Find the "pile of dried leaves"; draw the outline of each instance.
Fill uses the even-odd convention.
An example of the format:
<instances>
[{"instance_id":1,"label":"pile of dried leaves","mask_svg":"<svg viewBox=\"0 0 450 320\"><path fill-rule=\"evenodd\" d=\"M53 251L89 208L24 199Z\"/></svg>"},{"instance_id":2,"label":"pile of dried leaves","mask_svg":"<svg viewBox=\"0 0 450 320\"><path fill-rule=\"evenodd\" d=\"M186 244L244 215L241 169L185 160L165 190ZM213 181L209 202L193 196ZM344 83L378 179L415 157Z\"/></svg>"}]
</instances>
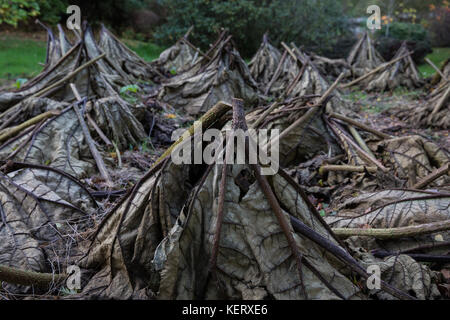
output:
<instances>
[{"instance_id":1,"label":"pile of dried leaves","mask_svg":"<svg viewBox=\"0 0 450 320\"><path fill-rule=\"evenodd\" d=\"M358 41L353 47L350 52L347 58L347 62L351 67L353 75L358 77L376 68L381 65L384 61L379 52L375 48L372 40L367 32L358 40Z\"/></svg>"},{"instance_id":2,"label":"pile of dried leaves","mask_svg":"<svg viewBox=\"0 0 450 320\"><path fill-rule=\"evenodd\" d=\"M394 135L373 127L358 112L357 106L344 98L339 82L351 75L359 77L343 87L362 82L368 90L393 89L397 84L413 88L422 84L405 45L390 62L384 64L367 34L358 41L347 60L334 60L303 52L294 44L283 44L283 53L269 43L267 35L248 67L225 30L205 54L188 41L189 32L151 64L143 61L103 26L97 41L86 23L72 45L60 26L57 38L49 28L46 64L42 73L14 92L0 92L0 264L1 296L6 298L21 294L44 297L61 294L68 265L75 264L82 268L82 291L70 293L69 299L388 299L433 299L448 296L449 244L450 199L449 152L421 135ZM224 139L218 143L234 157L224 159L224 153L217 153L212 164L176 163L170 155L186 146L194 158L194 147L208 153L207 144L194 145L197 130L215 129ZM448 66L429 98L434 108L424 116L430 121L448 117ZM271 136L266 147L258 146L249 134L241 151L227 133L279 129L279 136ZM381 289L367 289L368 266L381 268ZM278 170L272 175L261 175L269 154L279 151ZM173 130L197 119L168 150ZM133 151L144 143L156 144L151 158ZM243 154L246 161L238 164L229 161ZM249 160L257 152L256 163ZM437 125L447 128L445 120Z\"/></svg>"},{"instance_id":3,"label":"pile of dried leaves","mask_svg":"<svg viewBox=\"0 0 450 320\"><path fill-rule=\"evenodd\" d=\"M424 127L433 127L443 129L450 129L450 64L448 59L441 69L440 73L436 74L432 81L434 85L430 94L429 94L421 105L399 110L396 112L396 116L403 119L412 124L418 124Z\"/></svg>"},{"instance_id":4,"label":"pile of dried leaves","mask_svg":"<svg viewBox=\"0 0 450 320\"><path fill-rule=\"evenodd\" d=\"M406 45L404 41L392 59L395 63L371 77L364 80L363 84L366 83L366 90L371 91L377 91L394 90L395 88L402 87L412 89L420 87L423 83L419 76L417 68Z\"/></svg>"},{"instance_id":5,"label":"pile of dried leaves","mask_svg":"<svg viewBox=\"0 0 450 320\"><path fill-rule=\"evenodd\" d=\"M161 53L159 58L153 61L152 60L152 65L156 67L161 73L169 77L176 74L181 73L189 69L196 62L201 51L194 46L189 42L188 37L193 28L190 28L186 34L181 38L173 45Z\"/></svg>"},{"instance_id":6,"label":"pile of dried leaves","mask_svg":"<svg viewBox=\"0 0 450 320\"><path fill-rule=\"evenodd\" d=\"M231 38L226 32L222 33L216 42L194 65L184 72L176 75L163 83L157 97L159 101L168 104L187 116L195 118L207 111L219 101L228 99L232 96L244 99L246 106L252 106L258 99L257 86L246 64L236 49Z\"/></svg>"}]
</instances>

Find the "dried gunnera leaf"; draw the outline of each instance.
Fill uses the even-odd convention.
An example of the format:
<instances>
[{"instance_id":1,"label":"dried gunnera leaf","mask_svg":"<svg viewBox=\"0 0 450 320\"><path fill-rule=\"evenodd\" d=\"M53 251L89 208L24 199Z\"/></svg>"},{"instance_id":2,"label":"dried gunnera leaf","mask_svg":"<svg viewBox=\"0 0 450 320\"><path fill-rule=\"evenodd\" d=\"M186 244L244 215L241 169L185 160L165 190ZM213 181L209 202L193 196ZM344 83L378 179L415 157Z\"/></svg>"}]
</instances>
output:
<instances>
[{"instance_id":1,"label":"dried gunnera leaf","mask_svg":"<svg viewBox=\"0 0 450 320\"><path fill-rule=\"evenodd\" d=\"M263 35L263 40L258 50L255 54L251 60L249 64L250 72L262 91L266 90L265 89L272 79L276 71L281 59L281 55L280 51L269 42L267 34Z\"/></svg>"},{"instance_id":2,"label":"dried gunnera leaf","mask_svg":"<svg viewBox=\"0 0 450 320\"><path fill-rule=\"evenodd\" d=\"M294 259L273 213L257 183L253 182L247 190L243 190L234 182L242 172L249 169L244 166L234 165L228 175L226 190L224 222L217 261L217 282L206 279L208 265L217 217L217 203L221 166L217 165L207 173L203 181L194 189L185 182L194 173L195 167L179 166L169 163L160 171L145 179L139 187L134 198L127 199L105 222L92 246L86 266L102 266L101 270L91 279L84 291L92 297L134 297L144 288L151 289L151 295L162 299L215 298L251 298L304 299ZM348 267L334 259L322 248L309 240L297 235L291 230L300 250L320 274L345 298L351 298L360 290L348 279ZM275 176L273 180L273 189L280 202L284 204L286 218L293 215L338 246L321 221L311 213L309 207L295 189L283 177ZM333 292L308 268L303 267L303 282L309 299L335 299L340 297Z\"/></svg>"},{"instance_id":3,"label":"dried gunnera leaf","mask_svg":"<svg viewBox=\"0 0 450 320\"><path fill-rule=\"evenodd\" d=\"M0 111L6 111L0 115L0 125L21 114L22 107L18 104L27 98L45 97L60 102L72 102L77 98L68 84L74 83L82 99L85 97L91 100L115 96L119 95L122 88L130 85L134 85L143 92L147 91L153 82L159 82L162 77L155 68L140 58L104 27L101 29L99 42L96 40L89 25L83 23L82 30L82 39L72 46L66 39L60 26L60 38L56 40L50 28L46 28L49 35L49 44L47 48L47 64L39 75L28 81L17 90L10 92L0 92Z\"/></svg>"},{"instance_id":4,"label":"dried gunnera leaf","mask_svg":"<svg viewBox=\"0 0 450 320\"><path fill-rule=\"evenodd\" d=\"M334 81L342 73L344 73L344 78L351 76L351 68L345 59L333 59L322 56L312 53L311 54L311 60L314 65L318 68L321 74L325 76L329 80Z\"/></svg>"},{"instance_id":5,"label":"dried gunnera leaf","mask_svg":"<svg viewBox=\"0 0 450 320\"><path fill-rule=\"evenodd\" d=\"M56 37L51 29L42 23L38 19L37 21L47 32L47 47L46 54L45 69L50 67L56 64L60 58L64 56L70 49L73 45L67 38L65 33L61 25L58 25L58 36Z\"/></svg>"},{"instance_id":6,"label":"dried gunnera leaf","mask_svg":"<svg viewBox=\"0 0 450 320\"><path fill-rule=\"evenodd\" d=\"M327 216L325 219L332 228L362 228L396 230L394 228L404 227L449 220L450 195L429 192L401 190L384 190L379 192L365 193L346 201L338 207L338 214L334 216ZM431 299L439 297L436 285L437 280L433 271L426 265L419 262L407 255L408 250L414 250L421 248L432 250L434 246L449 240L450 235L448 231L438 233L441 237L440 241L436 241L436 233L382 239L360 236L352 236L346 242L355 254L355 258L361 261L365 268L371 265L379 266L381 273L381 277L385 282L403 290L415 297L421 299ZM376 258L365 250L381 249L390 253L385 259ZM373 289L371 293L382 299L392 299L389 295Z\"/></svg>"},{"instance_id":7,"label":"dried gunnera leaf","mask_svg":"<svg viewBox=\"0 0 450 320\"><path fill-rule=\"evenodd\" d=\"M98 46L102 51L106 53L110 63L114 63L117 69L122 71L121 74L125 74L133 78L133 83L140 80L144 81L147 80L159 80L160 75L155 68L140 57L128 47L102 24L99 37Z\"/></svg>"},{"instance_id":8,"label":"dried gunnera leaf","mask_svg":"<svg viewBox=\"0 0 450 320\"><path fill-rule=\"evenodd\" d=\"M419 75L417 67L412 59L405 42L404 41L392 59L393 60L403 56L403 58L394 63L394 64L364 81L367 91L376 91L393 90L398 87L413 89L417 88L423 85L423 82Z\"/></svg>"},{"instance_id":9,"label":"dried gunnera leaf","mask_svg":"<svg viewBox=\"0 0 450 320\"><path fill-rule=\"evenodd\" d=\"M405 108L397 108L393 113L398 117L413 125L420 124L421 127L426 128L430 127L442 129L450 129L450 83L444 80L436 86L426 100L417 105L415 104Z\"/></svg>"},{"instance_id":10,"label":"dried gunnera leaf","mask_svg":"<svg viewBox=\"0 0 450 320\"><path fill-rule=\"evenodd\" d=\"M217 263L217 281L210 281L204 294L205 298L217 298L222 297L239 299L248 298L305 299L295 265L295 261L275 217L257 182L250 185L245 194L235 182L237 178L246 167L234 165L227 179L225 202L225 216ZM187 212L181 215L169 234L157 248L153 262L157 271L161 272L161 279L158 296L165 299L176 298L186 299L200 296L205 274L217 217L218 180L222 166L215 166L202 186L196 190ZM347 277L344 265L332 260L324 250L309 240L298 236L291 229L300 250L326 280L345 298L350 298L359 291ZM292 215L303 221L330 240L334 241L320 221L310 213L308 206L289 183L279 176L274 176L273 183L274 191L279 200L285 207L284 216ZM310 299L339 299L308 267L302 267L306 295Z\"/></svg>"},{"instance_id":11,"label":"dried gunnera leaf","mask_svg":"<svg viewBox=\"0 0 450 320\"><path fill-rule=\"evenodd\" d=\"M397 288L401 288L414 297L422 300L429 299L437 299L441 296L436 286L437 276L427 266L416 261L407 255L402 254L402 255L393 256L383 259L378 259L367 253L359 253L357 256L365 268L376 266L379 267L381 279ZM390 295L380 290L373 289L369 292L373 295L376 295L378 299L387 300L393 299Z\"/></svg>"},{"instance_id":12,"label":"dried gunnera leaf","mask_svg":"<svg viewBox=\"0 0 450 320\"><path fill-rule=\"evenodd\" d=\"M439 148L435 143L428 141L422 137L418 136L406 136L387 139L377 143L376 147L383 157L383 162L392 166L397 177L401 179L408 179L411 186L424 177L430 174L435 169L444 165L449 161L449 157L444 150ZM448 184L448 177L445 176L434 182L438 185L443 185Z\"/></svg>"},{"instance_id":13,"label":"dried gunnera leaf","mask_svg":"<svg viewBox=\"0 0 450 320\"><path fill-rule=\"evenodd\" d=\"M26 82L20 89L10 92L0 92L0 112L8 111L1 115L0 120L1 122L9 114L15 115L20 114L20 108L16 105L26 98L34 95L61 79L76 68L78 51L81 49L79 44L73 47L68 53L52 66L45 69L44 71L34 78ZM55 96L60 96L60 90L52 95Z\"/></svg>"},{"instance_id":14,"label":"dried gunnera leaf","mask_svg":"<svg viewBox=\"0 0 450 320\"><path fill-rule=\"evenodd\" d=\"M420 126L426 128L431 127L443 129L450 129L450 83L448 80L450 76L450 59L447 59L443 64L441 68L441 72L436 72L432 79L431 83L433 86L430 93L423 102L411 105L409 107L397 108L393 113L398 117L414 125L420 124Z\"/></svg>"},{"instance_id":15,"label":"dried gunnera leaf","mask_svg":"<svg viewBox=\"0 0 450 320\"><path fill-rule=\"evenodd\" d=\"M191 68L193 64L197 61L198 57L198 53L193 49L181 39L174 44L174 45L163 51L160 55L158 59L152 61L152 65L159 69L161 73L166 74L172 74L176 75L184 72Z\"/></svg>"},{"instance_id":16,"label":"dried gunnera leaf","mask_svg":"<svg viewBox=\"0 0 450 320\"><path fill-rule=\"evenodd\" d=\"M158 99L172 106L181 112L185 112L188 116L197 117L213 107L217 102L234 97L242 98L245 102L247 106L253 105L258 100L257 85L253 79L246 64L237 51L231 41L231 36L225 39L225 34L223 34L207 58L203 57L193 66L188 70L171 78L162 85L162 88L158 95Z\"/></svg>"},{"instance_id":17,"label":"dried gunnera leaf","mask_svg":"<svg viewBox=\"0 0 450 320\"><path fill-rule=\"evenodd\" d=\"M73 254L72 250L77 246L79 235L93 226L97 204L87 190L74 178L57 170L43 166L35 166L18 163L14 163L8 174L0 173L0 265L8 266L24 270L48 273L63 273L67 264L67 259ZM28 292L34 288L30 287L20 287L4 283L10 292Z\"/></svg>"},{"instance_id":18,"label":"dried gunnera leaf","mask_svg":"<svg viewBox=\"0 0 450 320\"><path fill-rule=\"evenodd\" d=\"M358 286L352 282L352 270L367 278L366 273L355 259L347 252L345 247L334 235L297 184L282 169L273 176L261 176L257 165L215 163L208 165L175 164L170 157L163 157L104 220L92 242L86 258L82 262L83 266L95 271L81 295L92 298L220 299L352 299L365 297ZM235 99L232 128L247 128L245 123L242 102ZM408 298L403 292L383 285L384 289L399 297ZM185 136L181 143L186 143L190 135Z\"/></svg>"},{"instance_id":19,"label":"dried gunnera leaf","mask_svg":"<svg viewBox=\"0 0 450 320\"><path fill-rule=\"evenodd\" d=\"M290 112L284 112L282 110L305 105L310 101L298 102L294 104L281 104L280 107L274 110L275 116L269 115L265 121L261 124L261 128L268 130L273 134L273 130L279 130L280 133L287 129L296 119L303 118L303 121L298 126L282 139L279 142L279 153L280 163L284 166L292 166L312 158L317 154L330 154L334 155L340 153L342 149L334 142L321 115L322 113L318 108L314 114L305 116L307 109ZM249 123L255 123L261 116L263 110L256 110L247 114L246 118Z\"/></svg>"},{"instance_id":20,"label":"dried gunnera leaf","mask_svg":"<svg viewBox=\"0 0 450 320\"><path fill-rule=\"evenodd\" d=\"M450 205L450 197L447 193L442 194L435 192L400 190L384 190L377 192L365 193L347 200L337 207L338 214L334 216L327 216L326 221L333 227L359 228L366 225L372 228L391 228L415 225L450 219L450 213L448 209Z\"/></svg>"},{"instance_id":21,"label":"dried gunnera leaf","mask_svg":"<svg viewBox=\"0 0 450 320\"><path fill-rule=\"evenodd\" d=\"M93 109L95 113L95 118L100 127L118 146L122 150L128 148L130 144L136 145L145 140L147 137L142 124L137 117L139 113L139 106L133 106L116 96L111 96L100 99L96 101Z\"/></svg>"},{"instance_id":22,"label":"dried gunnera leaf","mask_svg":"<svg viewBox=\"0 0 450 320\"><path fill-rule=\"evenodd\" d=\"M358 77L369 71L374 69L380 65L384 62L384 60L375 48L371 39L367 32L358 40L358 41L353 47L350 52L347 58L347 62L351 65L352 72Z\"/></svg>"},{"instance_id":23,"label":"dried gunnera leaf","mask_svg":"<svg viewBox=\"0 0 450 320\"><path fill-rule=\"evenodd\" d=\"M308 97L321 96L328 90L330 86L328 82L320 72L309 56L294 45L290 49L296 58L289 54L280 59L280 71L274 75L272 80L266 87L265 92L273 96L287 98L294 100ZM346 115L354 115L354 105L344 102L338 89L333 91L332 99L328 100L326 104L326 108L328 112L337 112Z\"/></svg>"},{"instance_id":24,"label":"dried gunnera leaf","mask_svg":"<svg viewBox=\"0 0 450 320\"><path fill-rule=\"evenodd\" d=\"M345 202L340 206L336 216L329 216L325 218L332 228L362 228L392 230L399 227L418 226L429 223L444 222L449 220L450 195L433 192L398 190L385 190L378 192L366 193ZM379 239L372 237L356 236L350 237L347 241L352 248L362 247L366 250L382 250L389 253L385 259L379 259L368 253L361 256L360 260L365 264L370 264L374 263L380 266L382 273L382 277L386 282L404 290L416 297L422 299L431 299L439 296L435 285L434 274L425 264L421 264L412 257L405 255L414 250L424 250L438 254L446 254L445 247L439 251L439 244L450 240L450 234L447 230L438 232ZM380 297L387 298L383 293ZM362 251L354 249L355 252Z\"/></svg>"},{"instance_id":25,"label":"dried gunnera leaf","mask_svg":"<svg viewBox=\"0 0 450 320\"><path fill-rule=\"evenodd\" d=\"M94 173L94 167L93 160L87 146L84 141L85 139L75 112L70 106L47 99L28 99L24 106L28 106L31 111L28 113L34 113L36 109L40 109L41 101L48 107L56 108L54 110L64 107L64 109L54 116L43 120L30 130L24 130L23 133L4 143L0 148L0 158L40 165L50 165L55 168L62 170L77 177L82 177Z\"/></svg>"}]
</instances>

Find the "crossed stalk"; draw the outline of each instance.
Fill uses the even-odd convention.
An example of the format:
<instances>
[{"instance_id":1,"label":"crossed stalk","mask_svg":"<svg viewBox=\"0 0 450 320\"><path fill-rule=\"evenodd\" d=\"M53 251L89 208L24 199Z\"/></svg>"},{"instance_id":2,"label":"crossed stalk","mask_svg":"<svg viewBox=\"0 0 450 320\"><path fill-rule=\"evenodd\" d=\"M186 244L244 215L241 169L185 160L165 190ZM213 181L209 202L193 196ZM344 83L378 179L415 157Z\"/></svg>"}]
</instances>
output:
<instances>
[{"instance_id":1,"label":"crossed stalk","mask_svg":"<svg viewBox=\"0 0 450 320\"><path fill-rule=\"evenodd\" d=\"M276 217L295 259L301 287L305 299L309 299L308 298L303 279L303 266L305 266L313 273L335 294L344 300L346 298L324 278L320 273L303 255L300 251L292 234L290 226L274 193L266 177L261 174L261 167L259 163L249 165L249 166ZM322 236L294 217L290 217L290 221L293 229L302 235L325 249L342 261L363 278L366 279L370 276L351 255L328 239ZM222 168L222 172L219 190L217 222L216 223L211 255L208 266L208 273L206 283L211 276L216 277L216 269L220 238L223 221L224 213L225 192L227 179L228 166L226 162L227 157L225 156ZM232 99L232 105L233 109L232 130L236 130L240 129L247 133L248 128L246 123L242 99ZM400 299L414 299L414 298L398 289L381 280L381 289ZM248 135L246 135L245 147L246 157L248 160L248 152L250 143L254 143ZM326 224L317 212L309 204L308 206L317 218L326 226ZM296 188L304 200L308 205L308 200L300 189ZM226 141L226 151L230 152L231 141ZM280 173L283 178L289 178L282 168ZM290 184L294 183L291 179L287 179ZM330 228L326 229L334 236Z\"/></svg>"}]
</instances>

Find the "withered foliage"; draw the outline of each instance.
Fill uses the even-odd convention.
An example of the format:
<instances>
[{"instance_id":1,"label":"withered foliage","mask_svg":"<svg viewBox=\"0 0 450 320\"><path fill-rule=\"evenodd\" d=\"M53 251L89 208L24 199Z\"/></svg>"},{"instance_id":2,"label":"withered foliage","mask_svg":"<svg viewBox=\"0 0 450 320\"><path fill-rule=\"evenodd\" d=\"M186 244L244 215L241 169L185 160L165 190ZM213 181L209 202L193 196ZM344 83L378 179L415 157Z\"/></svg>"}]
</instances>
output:
<instances>
[{"instance_id":1,"label":"withered foliage","mask_svg":"<svg viewBox=\"0 0 450 320\"><path fill-rule=\"evenodd\" d=\"M367 33L356 43L346 62L303 52L298 46L282 44L282 52L269 43L267 35L248 67L225 30L205 54L188 41L188 33L151 64L141 59L103 26L97 41L87 23L71 42L60 26L56 37L49 27L46 63L42 72L15 91L0 93L0 266L57 276L71 263L82 267L83 289L67 298L168 299L433 299L438 297L439 270L448 264L449 228L450 198L449 151L420 135L393 135L372 127L369 120L358 113L357 106L345 98L339 86L344 78L358 77L384 65ZM259 154L257 163L249 163L250 154L257 151L251 135L246 138L245 163L178 164L171 160L171 152L191 141L198 125L204 130L215 128L225 137L223 147L233 154L240 153L226 137L227 130L279 129L279 137L270 136L268 147L279 141L279 170L270 176L261 176L261 168L267 166ZM391 90L398 86L414 88L422 85L405 44L394 57L399 59L362 82L367 90ZM434 79L435 88L428 98L431 106L416 114L419 123L448 128L448 79ZM57 294L62 285L52 280L45 289L17 284L0 272L2 296L21 294ZM167 147L174 129L199 118L179 139L160 156L152 143ZM381 267L381 290L369 290L365 285L370 265ZM150 142L154 158L133 151ZM448 63L441 71L448 77Z\"/></svg>"},{"instance_id":2,"label":"withered foliage","mask_svg":"<svg viewBox=\"0 0 450 320\"><path fill-rule=\"evenodd\" d=\"M399 110L395 113L398 117L403 119L412 124L418 124L424 127L433 127L443 129L450 129L450 123L450 64L448 59L441 68L441 72L444 76L443 78L438 72L432 80L433 87L431 92L419 106L411 106L407 108Z\"/></svg>"},{"instance_id":3,"label":"withered foliage","mask_svg":"<svg viewBox=\"0 0 450 320\"><path fill-rule=\"evenodd\" d=\"M357 43L353 47L350 52L347 58L347 63L351 66L353 74L358 77L369 71L374 69L384 63L384 60L380 54L375 48L372 40L367 32L357 41Z\"/></svg>"},{"instance_id":4,"label":"withered foliage","mask_svg":"<svg viewBox=\"0 0 450 320\"><path fill-rule=\"evenodd\" d=\"M365 90L372 91L386 91L393 90L396 88L402 87L412 89L418 88L424 84L420 77L416 66L404 41L392 59L393 60L400 59L390 66L364 81L367 85Z\"/></svg>"},{"instance_id":5,"label":"withered foliage","mask_svg":"<svg viewBox=\"0 0 450 320\"><path fill-rule=\"evenodd\" d=\"M203 56L190 68L185 72L178 74L164 82L158 96L159 100L172 106L179 112L195 118L207 111L218 102L222 100L228 100L230 96L237 97L243 99L248 107L258 101L257 86L246 64L234 46L232 39L226 32L223 32L212 48Z\"/></svg>"}]
</instances>

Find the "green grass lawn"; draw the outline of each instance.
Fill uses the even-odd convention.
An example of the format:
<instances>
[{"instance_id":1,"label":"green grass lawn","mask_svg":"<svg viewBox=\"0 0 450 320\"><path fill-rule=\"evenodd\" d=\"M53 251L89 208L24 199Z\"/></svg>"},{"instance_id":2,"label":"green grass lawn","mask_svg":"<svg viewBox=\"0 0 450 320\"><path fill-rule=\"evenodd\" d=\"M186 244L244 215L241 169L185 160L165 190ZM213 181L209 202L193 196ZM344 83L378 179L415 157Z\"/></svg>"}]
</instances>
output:
<instances>
[{"instance_id":1,"label":"green grass lawn","mask_svg":"<svg viewBox=\"0 0 450 320\"><path fill-rule=\"evenodd\" d=\"M0 78L13 80L22 77L28 78L38 74L43 68L39 63L44 63L46 54L46 43L42 41L38 41L29 39L21 39L16 37L6 36L0 36Z\"/></svg>"},{"instance_id":2,"label":"green grass lawn","mask_svg":"<svg viewBox=\"0 0 450 320\"><path fill-rule=\"evenodd\" d=\"M0 79L16 80L18 78L31 78L39 73L44 67L38 63L44 63L46 55L46 42L29 39L22 39L16 36L5 35L5 36L0 35ZM125 40L126 45L147 61L151 61L157 58L164 49L154 44L132 40Z\"/></svg>"},{"instance_id":3,"label":"green grass lawn","mask_svg":"<svg viewBox=\"0 0 450 320\"><path fill-rule=\"evenodd\" d=\"M431 60L439 69L445 61L446 59L450 58L450 48L433 48L433 53L427 55L427 58ZM435 71L429 64L425 62L425 63L417 67L424 78L428 77L434 74L436 72Z\"/></svg>"},{"instance_id":4,"label":"green grass lawn","mask_svg":"<svg viewBox=\"0 0 450 320\"><path fill-rule=\"evenodd\" d=\"M16 36L6 35L0 35L0 79L5 79L14 80L18 78L31 78L39 73L42 69L42 65L38 64L45 62L46 46L45 41L40 41L29 39L22 39ZM164 49L152 43L145 42L134 40L124 40L125 44L147 61L151 61L157 58ZM439 67L441 66L446 59L450 57L450 48L434 48L432 53L426 56ZM419 70L423 77L428 77L436 72L428 63L418 66Z\"/></svg>"},{"instance_id":5,"label":"green grass lawn","mask_svg":"<svg viewBox=\"0 0 450 320\"><path fill-rule=\"evenodd\" d=\"M129 48L135 52L146 61L152 61L158 58L161 53L164 49L165 48L160 47L157 45L152 43L144 42L133 40L123 40L123 41Z\"/></svg>"}]
</instances>

